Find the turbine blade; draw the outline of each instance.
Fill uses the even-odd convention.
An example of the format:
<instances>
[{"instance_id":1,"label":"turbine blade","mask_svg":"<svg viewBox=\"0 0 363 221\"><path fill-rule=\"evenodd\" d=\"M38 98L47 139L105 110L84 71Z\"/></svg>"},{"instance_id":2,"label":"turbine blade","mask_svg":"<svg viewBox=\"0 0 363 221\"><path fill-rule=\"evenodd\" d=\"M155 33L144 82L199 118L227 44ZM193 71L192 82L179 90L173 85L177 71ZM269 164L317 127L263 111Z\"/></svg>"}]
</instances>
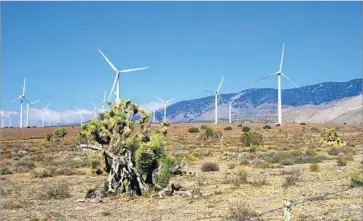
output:
<instances>
[{"instance_id":1,"label":"turbine blade","mask_svg":"<svg viewBox=\"0 0 363 221\"><path fill-rule=\"evenodd\" d=\"M280 63L280 67L279 71L281 74L282 70L283 59L284 53L284 43L283 41L282 53Z\"/></svg>"},{"instance_id":2,"label":"turbine blade","mask_svg":"<svg viewBox=\"0 0 363 221\"><path fill-rule=\"evenodd\" d=\"M164 103L167 103L175 99L176 98L172 98L168 100Z\"/></svg>"},{"instance_id":3,"label":"turbine blade","mask_svg":"<svg viewBox=\"0 0 363 221\"><path fill-rule=\"evenodd\" d=\"M98 109L97 108L94 102L92 100L92 103L94 107L94 109Z\"/></svg>"},{"instance_id":4,"label":"turbine blade","mask_svg":"<svg viewBox=\"0 0 363 221\"><path fill-rule=\"evenodd\" d=\"M143 68L139 68L129 69L121 70L118 72L123 73L131 72L135 71L148 69L148 67L141 67Z\"/></svg>"},{"instance_id":5,"label":"turbine blade","mask_svg":"<svg viewBox=\"0 0 363 221\"><path fill-rule=\"evenodd\" d=\"M275 72L275 73L268 75L256 81L257 82L270 77L278 74L280 72Z\"/></svg>"},{"instance_id":6,"label":"turbine blade","mask_svg":"<svg viewBox=\"0 0 363 221\"><path fill-rule=\"evenodd\" d=\"M291 82L294 86L302 91L304 91L299 87L301 86L299 86L291 80L285 75L282 73L280 74L283 75L289 82L290 80L290 84Z\"/></svg>"},{"instance_id":7,"label":"turbine blade","mask_svg":"<svg viewBox=\"0 0 363 221\"><path fill-rule=\"evenodd\" d=\"M217 90L218 93L220 89L224 79L224 76L223 76L220 82L219 86Z\"/></svg>"},{"instance_id":8,"label":"turbine blade","mask_svg":"<svg viewBox=\"0 0 363 221\"><path fill-rule=\"evenodd\" d=\"M157 96L156 97L157 99L164 103L165 103L165 101L161 99Z\"/></svg>"},{"instance_id":9,"label":"turbine blade","mask_svg":"<svg viewBox=\"0 0 363 221\"><path fill-rule=\"evenodd\" d=\"M202 92L209 92L207 93L211 92L209 93L214 93L214 91L209 90L205 90Z\"/></svg>"},{"instance_id":10,"label":"turbine blade","mask_svg":"<svg viewBox=\"0 0 363 221\"><path fill-rule=\"evenodd\" d=\"M98 49L98 50L104 58L106 61L114 71L118 72L117 68L113 65L109 59L104 55L100 49Z\"/></svg>"},{"instance_id":11,"label":"turbine blade","mask_svg":"<svg viewBox=\"0 0 363 221\"><path fill-rule=\"evenodd\" d=\"M48 103L46 107L45 106L44 110L48 108L50 104Z\"/></svg>"},{"instance_id":12,"label":"turbine blade","mask_svg":"<svg viewBox=\"0 0 363 221\"><path fill-rule=\"evenodd\" d=\"M24 78L23 88L23 92L22 94L24 97L25 93L25 88L26 82L26 78Z\"/></svg>"},{"instance_id":13,"label":"turbine blade","mask_svg":"<svg viewBox=\"0 0 363 221\"><path fill-rule=\"evenodd\" d=\"M218 96L223 103L224 101L218 92Z\"/></svg>"},{"instance_id":14,"label":"turbine blade","mask_svg":"<svg viewBox=\"0 0 363 221\"><path fill-rule=\"evenodd\" d=\"M117 73L114 80L111 90L109 95L108 100L110 100L112 95L117 83L119 74Z\"/></svg>"},{"instance_id":15,"label":"turbine blade","mask_svg":"<svg viewBox=\"0 0 363 221\"><path fill-rule=\"evenodd\" d=\"M21 95L11 101L12 102L13 102L21 98L22 96Z\"/></svg>"},{"instance_id":16,"label":"turbine blade","mask_svg":"<svg viewBox=\"0 0 363 221\"><path fill-rule=\"evenodd\" d=\"M32 105L39 102L41 100L37 100L30 103Z\"/></svg>"},{"instance_id":17,"label":"turbine blade","mask_svg":"<svg viewBox=\"0 0 363 221\"><path fill-rule=\"evenodd\" d=\"M102 104L104 104L106 100L106 89L104 92L104 95Z\"/></svg>"}]
</instances>

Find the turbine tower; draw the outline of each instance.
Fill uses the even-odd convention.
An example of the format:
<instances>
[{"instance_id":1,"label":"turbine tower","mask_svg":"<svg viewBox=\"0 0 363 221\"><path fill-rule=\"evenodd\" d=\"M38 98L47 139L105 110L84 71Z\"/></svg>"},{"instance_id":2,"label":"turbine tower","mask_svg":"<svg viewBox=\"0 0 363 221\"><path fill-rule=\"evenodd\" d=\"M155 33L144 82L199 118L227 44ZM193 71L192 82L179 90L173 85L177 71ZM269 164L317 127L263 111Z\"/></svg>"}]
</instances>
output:
<instances>
[{"instance_id":1,"label":"turbine tower","mask_svg":"<svg viewBox=\"0 0 363 221\"><path fill-rule=\"evenodd\" d=\"M97 108L94 102L92 100L92 102L94 109L94 117L96 120L97 116Z\"/></svg>"},{"instance_id":2,"label":"turbine tower","mask_svg":"<svg viewBox=\"0 0 363 221\"><path fill-rule=\"evenodd\" d=\"M45 105L45 107L41 109L42 111L42 127L44 127L44 123L45 121L44 116L45 112L44 114L45 110L46 109L47 109L49 105L49 102L46 107Z\"/></svg>"},{"instance_id":3,"label":"turbine tower","mask_svg":"<svg viewBox=\"0 0 363 221\"><path fill-rule=\"evenodd\" d=\"M1 128L4 128L5 116L5 115L3 112L1 115Z\"/></svg>"},{"instance_id":4,"label":"turbine tower","mask_svg":"<svg viewBox=\"0 0 363 221\"><path fill-rule=\"evenodd\" d=\"M167 103L176 98L172 98L166 101L165 101L161 99L157 96L156 97L157 99L161 101L164 105L164 115L163 120L164 124L166 121L166 117Z\"/></svg>"},{"instance_id":5,"label":"turbine tower","mask_svg":"<svg viewBox=\"0 0 363 221\"><path fill-rule=\"evenodd\" d=\"M282 125L282 109L281 102L282 104L281 91L281 76L283 76L289 81L297 88L299 88L299 86L292 81L282 72L282 68L284 53L284 43L283 41L282 49L282 53L280 62L280 66L278 71L272 74L266 76L256 81L257 82L270 77L273 76L277 75L278 77L278 124Z\"/></svg>"},{"instance_id":6,"label":"turbine tower","mask_svg":"<svg viewBox=\"0 0 363 221\"><path fill-rule=\"evenodd\" d=\"M51 115L48 115L48 127L52 126L51 125Z\"/></svg>"},{"instance_id":7,"label":"turbine tower","mask_svg":"<svg viewBox=\"0 0 363 221\"><path fill-rule=\"evenodd\" d=\"M33 102L28 102L27 100L26 109L26 127L30 126L29 125L29 110L30 106L31 106L36 103L40 101L38 100Z\"/></svg>"},{"instance_id":8,"label":"turbine tower","mask_svg":"<svg viewBox=\"0 0 363 221\"><path fill-rule=\"evenodd\" d=\"M9 117L9 128L11 128L12 124L12 120L13 114L10 114Z\"/></svg>"},{"instance_id":9,"label":"turbine tower","mask_svg":"<svg viewBox=\"0 0 363 221\"><path fill-rule=\"evenodd\" d=\"M235 99L237 99L237 97L236 97L230 101L229 104L229 122L231 125L232 121L232 115L231 117L232 113L232 104Z\"/></svg>"},{"instance_id":10,"label":"turbine tower","mask_svg":"<svg viewBox=\"0 0 363 221\"><path fill-rule=\"evenodd\" d=\"M105 109L106 97L106 89L104 92L104 95L102 103L101 102L102 107L102 111L106 110Z\"/></svg>"},{"instance_id":11,"label":"turbine tower","mask_svg":"<svg viewBox=\"0 0 363 221\"><path fill-rule=\"evenodd\" d=\"M218 124L218 96L223 102L223 100L220 95L219 92L224 79L224 76L223 76L218 87L216 91L204 91L206 92L210 92L214 93L215 97L215 120L214 124Z\"/></svg>"},{"instance_id":12,"label":"turbine tower","mask_svg":"<svg viewBox=\"0 0 363 221\"><path fill-rule=\"evenodd\" d=\"M120 73L124 73L131 72L135 71L148 69L148 67L137 68L121 70L118 70L111 62L102 52L99 48L98 50L104 58L109 65L115 72L116 73L115 76L111 90L109 96L108 100L110 100L116 86L116 93L115 91L116 97L116 103L120 98L120 83L119 79L120 77Z\"/></svg>"},{"instance_id":13,"label":"turbine tower","mask_svg":"<svg viewBox=\"0 0 363 221\"><path fill-rule=\"evenodd\" d=\"M22 94L18 96L18 97L13 100L14 101L18 99L20 99L20 119L19 117L20 121L19 126L21 129L23 126L23 105L24 101L27 101L25 95L25 90L26 78L24 78L24 80Z\"/></svg>"}]
</instances>

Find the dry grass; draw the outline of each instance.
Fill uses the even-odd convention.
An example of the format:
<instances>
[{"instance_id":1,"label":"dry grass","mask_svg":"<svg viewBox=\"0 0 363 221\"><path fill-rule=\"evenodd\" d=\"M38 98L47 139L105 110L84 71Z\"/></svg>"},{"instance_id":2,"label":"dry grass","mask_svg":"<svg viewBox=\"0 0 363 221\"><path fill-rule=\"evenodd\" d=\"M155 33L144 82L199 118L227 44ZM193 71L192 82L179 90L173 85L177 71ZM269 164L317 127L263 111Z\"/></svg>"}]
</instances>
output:
<instances>
[{"instance_id":1,"label":"dry grass","mask_svg":"<svg viewBox=\"0 0 363 221\"><path fill-rule=\"evenodd\" d=\"M341 125L340 129L349 141L348 147L338 147L338 155L328 155L329 148L319 147L320 132L331 125L283 125L266 130L262 129L263 124L246 124L252 131L263 134L263 144L250 153L250 147L242 147L241 139L242 129L234 125L207 125L213 130L213 136L204 139L203 147L199 136L206 133L199 125L192 125L200 129L199 135L187 132L191 125L171 124L168 131L166 149L166 153L183 158L185 155L188 162L185 175L172 177L172 182L193 193L200 193L191 197L168 197L164 199L157 199L146 197L131 199L121 196L105 199L104 203L99 204L78 202L79 199L83 199L88 188L101 187L107 177L93 175L88 172L93 168L104 168L94 157L85 157L74 149L79 128L67 128L68 134L59 146L46 141L45 135L52 132L55 128L5 129L0 139L2 143L0 167L6 166L14 174L0 175L0 204L14 209L1 209L3 220L25 220L29 219L50 220L83 220L87 219L128 220L209 220L213 221L246 217L249 213L261 212L281 206L282 199L286 197L292 200L299 200L327 192L339 190L349 181L352 186L362 185L361 174L354 174L361 166L362 133L360 126L348 125ZM297 218L310 214L305 220L322 219L321 214L328 220L359 220L362 216L360 203L356 199L362 195L356 188L341 197L334 197L328 201L319 201L319 207L315 201L293 209L293 216ZM200 172L200 160L217 163L219 171L207 173ZM262 217L268 220L281 220L282 210ZM344 167L338 167L336 161L340 157L350 162ZM308 172L315 163L319 165L320 173ZM215 135L214 131L223 131L223 142ZM346 205L350 205L349 214L338 211L346 211ZM236 203L234 199L239 199L247 204ZM281 186L285 183L290 186L287 190ZM225 131L224 127L232 126L232 130ZM157 130L157 125L152 125L151 130ZM283 164L294 164L293 168ZM111 212L109 208L118 208ZM285 167L279 174L280 167ZM19 200L13 203L13 199ZM70 214L69 218L64 214Z\"/></svg>"}]
</instances>

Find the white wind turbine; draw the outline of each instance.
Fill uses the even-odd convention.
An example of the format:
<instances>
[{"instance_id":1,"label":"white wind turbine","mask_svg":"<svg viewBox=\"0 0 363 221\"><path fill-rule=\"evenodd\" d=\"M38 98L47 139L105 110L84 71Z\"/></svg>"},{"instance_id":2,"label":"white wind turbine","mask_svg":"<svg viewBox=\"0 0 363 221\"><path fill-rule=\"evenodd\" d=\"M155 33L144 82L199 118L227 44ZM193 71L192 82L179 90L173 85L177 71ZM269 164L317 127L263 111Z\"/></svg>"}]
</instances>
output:
<instances>
[{"instance_id":1,"label":"white wind turbine","mask_svg":"<svg viewBox=\"0 0 363 221\"><path fill-rule=\"evenodd\" d=\"M34 104L39 102L39 100L33 102L29 102L26 100L27 101L26 108L26 127L30 126L29 125L29 110L30 106L32 106Z\"/></svg>"},{"instance_id":2,"label":"white wind turbine","mask_svg":"<svg viewBox=\"0 0 363 221\"><path fill-rule=\"evenodd\" d=\"M12 101L12 102L18 99L20 99L20 119L19 117L20 122L19 127L22 128L23 126L23 105L24 101L27 101L25 95L25 90L26 78L24 78L24 80L22 94L20 95Z\"/></svg>"},{"instance_id":3,"label":"white wind turbine","mask_svg":"<svg viewBox=\"0 0 363 221\"><path fill-rule=\"evenodd\" d=\"M105 89L104 94L103 100L101 104L102 106L102 111L105 111L106 95L106 91Z\"/></svg>"},{"instance_id":4,"label":"white wind turbine","mask_svg":"<svg viewBox=\"0 0 363 221\"><path fill-rule=\"evenodd\" d=\"M48 125L50 128L51 124L51 115L48 115Z\"/></svg>"},{"instance_id":5,"label":"white wind turbine","mask_svg":"<svg viewBox=\"0 0 363 221\"><path fill-rule=\"evenodd\" d=\"M280 63L279 71L276 72L272 74L266 76L256 81L257 82L270 77L273 76L277 75L278 77L278 124L282 125L282 112L281 101L282 103L281 94L281 75L283 76L295 86L295 87L299 88L299 86L292 81L284 74L283 75L282 68L284 52L284 43L283 41L282 53Z\"/></svg>"},{"instance_id":6,"label":"white wind turbine","mask_svg":"<svg viewBox=\"0 0 363 221\"><path fill-rule=\"evenodd\" d=\"M3 112L1 115L1 128L4 128L5 116L5 115Z\"/></svg>"},{"instance_id":7,"label":"white wind turbine","mask_svg":"<svg viewBox=\"0 0 363 221\"><path fill-rule=\"evenodd\" d=\"M97 109L98 111L97 107L93 101L92 102L94 109L94 117L96 120L97 116Z\"/></svg>"},{"instance_id":8,"label":"white wind turbine","mask_svg":"<svg viewBox=\"0 0 363 221\"><path fill-rule=\"evenodd\" d=\"M224 76L223 76L218 87L216 91L204 91L207 92L211 92L215 94L215 120L214 124L217 124L218 122L218 96L223 102L223 100L220 95L219 92L224 79Z\"/></svg>"},{"instance_id":9,"label":"white wind turbine","mask_svg":"<svg viewBox=\"0 0 363 221\"><path fill-rule=\"evenodd\" d=\"M176 98L172 98L166 101L165 101L161 99L157 96L155 97L162 102L164 106L164 115L163 120L164 124L166 121L166 117L167 103L168 103L172 100Z\"/></svg>"},{"instance_id":10,"label":"white wind turbine","mask_svg":"<svg viewBox=\"0 0 363 221\"><path fill-rule=\"evenodd\" d=\"M120 83L119 79L120 77L120 73L124 73L131 72L135 71L148 69L148 67L136 68L132 69L118 70L117 69L111 62L102 52L99 48L98 50L112 69L116 72L112 87L110 92L108 100L110 100L113 92L116 86L116 102L119 100L120 96Z\"/></svg>"},{"instance_id":11,"label":"white wind turbine","mask_svg":"<svg viewBox=\"0 0 363 221\"><path fill-rule=\"evenodd\" d=\"M13 114L10 114L9 117L9 128L11 128L12 124L12 120Z\"/></svg>"},{"instance_id":12,"label":"white wind turbine","mask_svg":"<svg viewBox=\"0 0 363 221\"><path fill-rule=\"evenodd\" d=\"M239 97L236 97L230 101L229 104L229 123L232 123L232 105L233 101L237 99Z\"/></svg>"},{"instance_id":13,"label":"white wind turbine","mask_svg":"<svg viewBox=\"0 0 363 221\"><path fill-rule=\"evenodd\" d=\"M42 127L44 127L45 118L44 120L45 110L49 107L49 103L48 102L47 106L46 106L43 108L41 108L42 112Z\"/></svg>"}]
</instances>

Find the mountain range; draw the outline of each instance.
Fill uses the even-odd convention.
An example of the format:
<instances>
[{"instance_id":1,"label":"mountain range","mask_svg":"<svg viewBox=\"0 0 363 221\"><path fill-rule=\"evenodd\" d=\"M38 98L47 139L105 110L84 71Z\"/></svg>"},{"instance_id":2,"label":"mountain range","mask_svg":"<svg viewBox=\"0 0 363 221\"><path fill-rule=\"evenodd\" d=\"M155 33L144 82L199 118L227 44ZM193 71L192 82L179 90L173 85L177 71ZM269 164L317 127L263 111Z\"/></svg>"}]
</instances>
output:
<instances>
[{"instance_id":1,"label":"mountain range","mask_svg":"<svg viewBox=\"0 0 363 221\"><path fill-rule=\"evenodd\" d=\"M346 121L352 121L358 123L362 122L361 116L362 108L362 77L345 82L326 82L313 85L305 86L299 88L287 89L282 90L283 122L287 123L298 122L316 122L321 123L325 122ZM232 106L232 117L233 121L273 122L277 122L277 89L267 88L254 88L243 90L237 93L220 94L221 98L218 102L218 117L220 121L228 121L228 105L233 99ZM210 122L214 121L214 95L196 99L181 101L168 106L167 111L168 122L176 122L180 123L193 122ZM156 111L156 119L160 121L163 116L163 110Z\"/></svg>"}]
</instances>

